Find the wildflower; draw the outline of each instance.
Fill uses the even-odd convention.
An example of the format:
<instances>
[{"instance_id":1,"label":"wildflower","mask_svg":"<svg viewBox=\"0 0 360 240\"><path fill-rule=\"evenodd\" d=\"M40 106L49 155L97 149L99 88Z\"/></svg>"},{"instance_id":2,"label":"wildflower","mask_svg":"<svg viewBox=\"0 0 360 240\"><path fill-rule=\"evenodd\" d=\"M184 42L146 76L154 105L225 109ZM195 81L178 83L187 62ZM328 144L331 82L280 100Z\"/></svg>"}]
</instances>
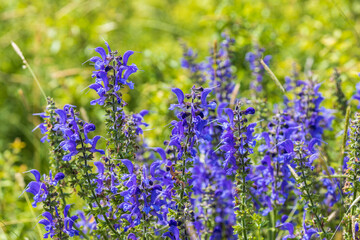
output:
<instances>
[{"instance_id":1,"label":"wildflower","mask_svg":"<svg viewBox=\"0 0 360 240\"><path fill-rule=\"evenodd\" d=\"M43 175L43 180L41 180L41 176L38 170L33 169L33 170L28 171L34 175L36 181L31 181L26 188L25 191L33 194L34 195L33 200L34 198L34 202L32 204L33 207L36 207L38 203L46 200L48 196L49 193L48 188L50 185L56 186L58 182L59 181L63 179L64 179L65 175L64 174L60 172L55 175L53 179L52 176L51 169L48 177L45 175Z\"/></svg>"},{"instance_id":2,"label":"wildflower","mask_svg":"<svg viewBox=\"0 0 360 240\"><path fill-rule=\"evenodd\" d=\"M75 222L78 218L79 217L75 215L73 216L68 216L68 213L71 206L70 205L66 205L64 209L64 227L65 225L64 232L66 233L71 237L76 236L74 235L79 235L79 232L73 228Z\"/></svg>"}]
</instances>

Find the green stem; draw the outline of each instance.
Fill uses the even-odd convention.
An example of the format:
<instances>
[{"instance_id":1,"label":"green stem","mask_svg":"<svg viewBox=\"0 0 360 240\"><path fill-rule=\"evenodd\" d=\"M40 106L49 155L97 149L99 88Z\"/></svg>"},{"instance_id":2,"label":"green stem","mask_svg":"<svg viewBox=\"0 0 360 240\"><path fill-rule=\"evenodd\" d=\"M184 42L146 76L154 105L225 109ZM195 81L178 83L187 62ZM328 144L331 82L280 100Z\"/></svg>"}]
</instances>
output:
<instances>
[{"instance_id":1,"label":"green stem","mask_svg":"<svg viewBox=\"0 0 360 240\"><path fill-rule=\"evenodd\" d=\"M84 237L84 238L89 240L89 237L81 231L82 230L75 225L77 224L74 224L73 226L78 232L79 230L80 235Z\"/></svg>"},{"instance_id":2,"label":"green stem","mask_svg":"<svg viewBox=\"0 0 360 240\"><path fill-rule=\"evenodd\" d=\"M184 177L186 169L186 165L187 151L187 147L189 143L190 139L192 136L192 132L191 127L193 122L191 117L189 126L188 131L188 135L186 141L184 152L184 155L182 165L182 177ZM182 186L182 190L180 194L181 201L184 195L185 189L185 182Z\"/></svg>"},{"instance_id":3,"label":"green stem","mask_svg":"<svg viewBox=\"0 0 360 240\"><path fill-rule=\"evenodd\" d=\"M114 228L108 219L100 203L99 202L93 189L91 189L91 192L94 199L101 212L101 213L105 220L108 226L109 226L111 230L116 236L120 237L120 235ZM85 148L81 134L79 134L80 140L82 146L82 150L83 156L85 163L86 178L88 182L89 186L91 186L91 183L88 171L87 157L85 153ZM107 239L108 239L106 235L103 236Z\"/></svg>"},{"instance_id":4,"label":"green stem","mask_svg":"<svg viewBox=\"0 0 360 240\"><path fill-rule=\"evenodd\" d=\"M241 182L242 188L242 207L241 205L242 213L242 230L244 239L247 240L246 224L245 217L245 210L246 186L245 182L246 180L246 175L245 170L246 172L245 165L245 158L244 160L242 153L240 156L240 159L242 167L242 174L240 171L239 173L242 177L242 184ZM238 122L239 120L238 127L238 132L240 140L241 142L241 129L240 122L241 117L239 113L238 116Z\"/></svg>"},{"instance_id":5,"label":"green stem","mask_svg":"<svg viewBox=\"0 0 360 240\"><path fill-rule=\"evenodd\" d=\"M310 193L309 194L308 189L309 189L305 178L305 173L303 169L303 163L300 159L301 166L302 180L305 186L305 192L311 204L312 213L314 214L319 225L323 233L326 235L326 232L323 227L321 223L321 221L317 213L313 210L315 206L312 200Z\"/></svg>"},{"instance_id":6,"label":"green stem","mask_svg":"<svg viewBox=\"0 0 360 240\"><path fill-rule=\"evenodd\" d=\"M242 178L242 189L243 193L242 200L242 211L244 214L245 210L245 193L246 189L245 182L245 164L243 157L242 160L242 171L243 169ZM245 219L244 215L242 218L243 230L243 235L245 240L247 240L247 235L245 225L246 227Z\"/></svg>"},{"instance_id":7,"label":"green stem","mask_svg":"<svg viewBox=\"0 0 360 240\"><path fill-rule=\"evenodd\" d=\"M144 213L143 217L144 215L144 240L147 240L146 235L147 231L146 224L147 223L146 219L146 215Z\"/></svg>"}]
</instances>

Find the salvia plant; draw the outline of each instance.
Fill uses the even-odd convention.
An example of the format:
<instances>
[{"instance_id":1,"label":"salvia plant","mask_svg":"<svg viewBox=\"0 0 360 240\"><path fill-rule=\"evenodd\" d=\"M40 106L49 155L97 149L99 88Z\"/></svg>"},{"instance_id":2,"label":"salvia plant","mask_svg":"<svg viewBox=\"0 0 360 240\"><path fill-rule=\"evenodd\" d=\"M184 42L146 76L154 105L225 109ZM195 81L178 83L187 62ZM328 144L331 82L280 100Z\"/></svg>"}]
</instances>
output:
<instances>
[{"instance_id":1,"label":"salvia plant","mask_svg":"<svg viewBox=\"0 0 360 240\"><path fill-rule=\"evenodd\" d=\"M206 59L199 62L196 51L185 45L181 66L188 70L193 86L185 92L177 87L172 89L172 103L169 107L174 119L170 122L171 131L163 146L148 146L142 136L144 128L148 126L144 119L149 112L129 113L122 93L124 88L134 89L134 75L139 68L129 60L134 51L127 51L122 54L112 50L106 42L106 49L99 47L94 50L98 55L88 60L94 67L91 77L93 81L89 86L98 96L89 103L104 114L106 135L100 136L94 124L82 119L76 106L68 104L60 108L52 98L48 97L45 112L37 114L43 121L38 127L43 135L41 142L48 143L50 173L41 175L36 169L28 171L35 177L24 190L33 195L33 207L43 206L43 212L38 221L45 227L44 238L63 239L73 238L92 239L307 239L359 239L360 161L360 115L350 113L350 105L341 88L340 75L336 69L332 79L336 84L335 92L339 103L334 110L324 108L321 84L312 73L301 74L295 70L285 80L283 102L272 107L264 97L264 85L276 83L271 82L270 55L265 55L265 49L257 47L242 58L249 67L250 88L241 90L233 61L235 40L224 34L221 43L214 42ZM343 132L343 146L337 163L327 153L327 133L333 131L332 123L334 119L345 126ZM336 117L336 111L348 116L344 120ZM353 99L359 100L358 86Z\"/></svg>"}]
</instances>

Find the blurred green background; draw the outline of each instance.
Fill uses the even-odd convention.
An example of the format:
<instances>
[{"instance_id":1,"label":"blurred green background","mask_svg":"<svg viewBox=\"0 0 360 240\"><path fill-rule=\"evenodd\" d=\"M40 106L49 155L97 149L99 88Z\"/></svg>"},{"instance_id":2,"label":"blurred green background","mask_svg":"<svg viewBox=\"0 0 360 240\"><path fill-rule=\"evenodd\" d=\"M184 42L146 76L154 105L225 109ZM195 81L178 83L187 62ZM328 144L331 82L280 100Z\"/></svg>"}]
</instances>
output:
<instances>
[{"instance_id":1,"label":"blurred green background","mask_svg":"<svg viewBox=\"0 0 360 240\"><path fill-rule=\"evenodd\" d=\"M240 91L245 93L252 76L244 59L246 52L251 51L256 44L266 48L265 54L273 55L271 68L282 82L285 76L291 74L293 62L297 62L300 70L313 70L323 84L322 91L327 98L326 103L331 108L335 100L332 95L335 84L329 80L335 66L342 74L344 92L349 98L355 90L354 86L358 81L357 72L360 68L360 39L358 31L360 27L360 2L353 0L273 0L269 1L249 0L234 1L198 0L136 0L132 1L112 0L33 1L2 0L0 6L0 150L0 239L39 239L39 233L35 223L40 211L32 212L23 194L19 199L25 183L31 179L27 174L16 174L34 168L47 172L47 145L40 145L40 132L31 133L32 129L41 122L31 114L44 111L45 102L29 71L22 67L22 62L11 46L10 41L16 42L39 79L46 94L54 98L58 106L70 103L78 106L98 127L97 134L102 132L103 111L88 104L97 94L88 91L87 86L93 82L91 77L92 67L83 63L95 54L94 47L104 46L104 40L121 53L129 49L136 51L130 60L142 70L132 76L136 88L125 95L130 111L150 110L150 115L145 119L150 125L144 135L152 146L160 145L169 133L167 123L171 115L167 110L172 100L170 89L175 86L188 90L192 84L186 71L179 66L182 53L181 43L186 43L197 50L201 59L208 55L208 49L224 31L236 40L234 63L237 80L241 85ZM281 98L274 83L268 83L267 97L271 102Z\"/></svg>"}]
</instances>

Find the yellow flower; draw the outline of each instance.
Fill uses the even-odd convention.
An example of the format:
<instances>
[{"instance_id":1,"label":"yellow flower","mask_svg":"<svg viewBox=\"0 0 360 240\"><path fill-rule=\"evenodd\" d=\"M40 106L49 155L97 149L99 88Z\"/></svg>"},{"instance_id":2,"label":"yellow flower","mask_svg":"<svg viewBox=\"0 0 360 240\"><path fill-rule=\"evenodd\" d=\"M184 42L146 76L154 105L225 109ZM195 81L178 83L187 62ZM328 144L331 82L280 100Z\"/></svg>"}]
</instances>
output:
<instances>
[{"instance_id":1,"label":"yellow flower","mask_svg":"<svg viewBox=\"0 0 360 240\"><path fill-rule=\"evenodd\" d=\"M19 152L21 149L25 148L26 144L24 141L23 143L19 137L18 137L11 143L11 147L15 152Z\"/></svg>"}]
</instances>

